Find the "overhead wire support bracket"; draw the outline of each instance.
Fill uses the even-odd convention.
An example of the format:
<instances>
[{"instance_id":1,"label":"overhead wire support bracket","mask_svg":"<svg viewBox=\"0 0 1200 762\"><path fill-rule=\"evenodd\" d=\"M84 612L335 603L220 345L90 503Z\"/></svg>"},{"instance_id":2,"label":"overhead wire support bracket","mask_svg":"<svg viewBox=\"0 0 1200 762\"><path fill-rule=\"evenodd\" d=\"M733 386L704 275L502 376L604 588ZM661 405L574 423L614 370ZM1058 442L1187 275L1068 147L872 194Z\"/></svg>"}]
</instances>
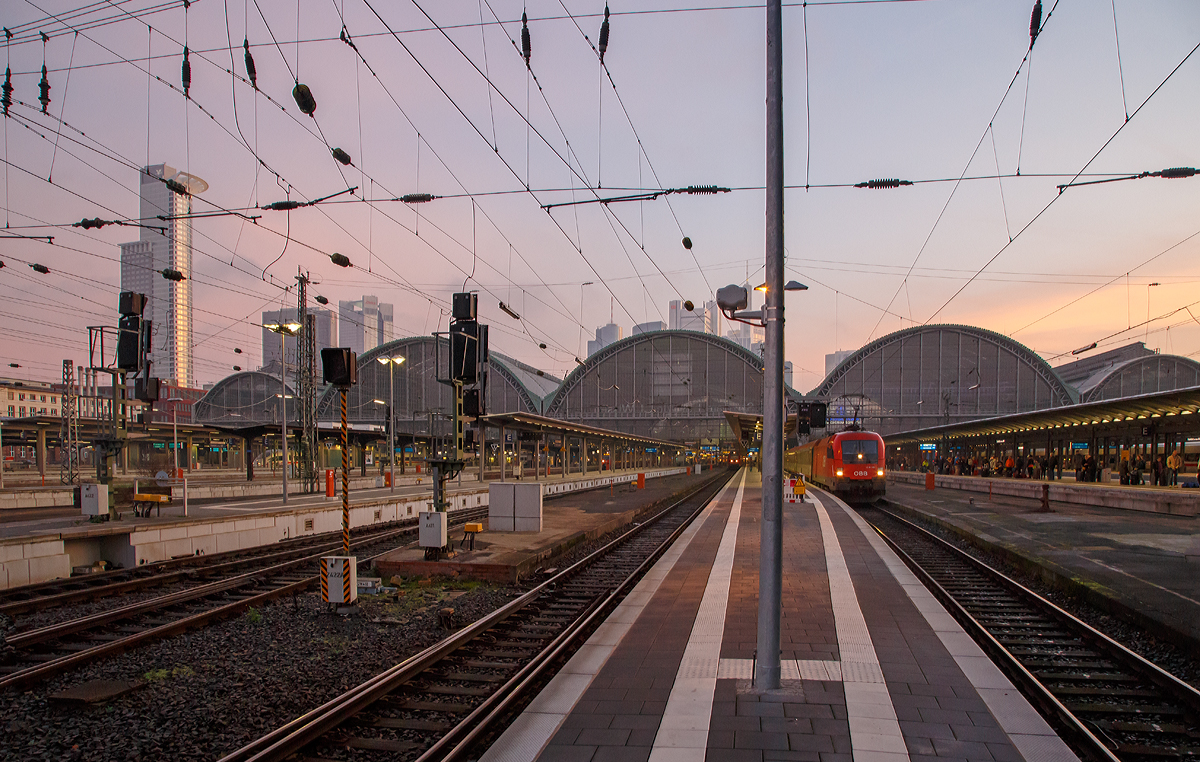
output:
<instances>
[{"instance_id":1,"label":"overhead wire support bracket","mask_svg":"<svg viewBox=\"0 0 1200 762\"><path fill-rule=\"evenodd\" d=\"M544 204L540 207L546 210L559 207L599 203L607 205L613 203L635 201L649 201L656 200L660 197L675 194L705 195L731 192L731 188L712 185L695 185L682 188L675 188L621 196Z\"/></svg>"},{"instance_id":2,"label":"overhead wire support bracket","mask_svg":"<svg viewBox=\"0 0 1200 762\"><path fill-rule=\"evenodd\" d=\"M85 229L99 229L109 225L114 225L126 227L137 227L157 231L165 236L168 229L164 226L147 225L139 222L118 220L103 220L99 218L85 218L78 222L71 223L71 227L77 227Z\"/></svg>"},{"instance_id":3,"label":"overhead wire support bracket","mask_svg":"<svg viewBox=\"0 0 1200 762\"><path fill-rule=\"evenodd\" d=\"M322 202L348 193L352 194L358 189L357 185L344 190L322 197L308 201L301 202L289 200L274 202L257 207L264 210L279 211L288 211L299 208L314 206Z\"/></svg>"},{"instance_id":4,"label":"overhead wire support bracket","mask_svg":"<svg viewBox=\"0 0 1200 762\"><path fill-rule=\"evenodd\" d=\"M1197 169L1190 167L1175 167L1153 172L1147 171L1132 175L1080 182L1073 182L1057 185L1060 195L1066 188L1101 184L1129 180L1141 179L1147 177L1158 177L1168 179L1175 179L1191 177L1197 175Z\"/></svg>"}]
</instances>

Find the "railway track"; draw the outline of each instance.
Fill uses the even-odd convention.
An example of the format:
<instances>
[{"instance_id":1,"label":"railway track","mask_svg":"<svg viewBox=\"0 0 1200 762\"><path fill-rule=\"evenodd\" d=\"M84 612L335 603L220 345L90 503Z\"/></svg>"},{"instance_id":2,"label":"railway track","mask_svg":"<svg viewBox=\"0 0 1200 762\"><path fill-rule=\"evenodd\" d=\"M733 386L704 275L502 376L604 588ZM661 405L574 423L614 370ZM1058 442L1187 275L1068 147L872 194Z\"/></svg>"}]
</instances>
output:
<instances>
[{"instance_id":1,"label":"railway track","mask_svg":"<svg viewBox=\"0 0 1200 762\"><path fill-rule=\"evenodd\" d=\"M297 594L319 583L318 559L343 546L339 543L309 548L299 556L295 550L284 553L286 561L270 556L256 558L258 568L196 585L155 598L38 629L15 633L5 639L5 648L0 654L0 689L22 686L156 639L166 637L223 619L278 597ZM407 525L357 539L351 545L360 555L358 565L367 567L377 557L394 549L399 539L416 535L416 524ZM451 517L451 526L486 517L487 507L457 511Z\"/></svg>"},{"instance_id":2,"label":"railway track","mask_svg":"<svg viewBox=\"0 0 1200 762\"><path fill-rule=\"evenodd\" d=\"M350 752L355 759L446 760L461 758L536 691L547 677L585 638L731 478L726 471L568 568L561 570L529 592L482 619L294 721L223 758L221 762L263 762L267 760L340 758Z\"/></svg>"},{"instance_id":3,"label":"railway track","mask_svg":"<svg viewBox=\"0 0 1200 762\"><path fill-rule=\"evenodd\" d=\"M1147 762L1169 759L1200 759L1200 691L1150 662L1024 586L917 525L881 508L858 508L860 512L1023 692L1082 758L1112 762Z\"/></svg>"},{"instance_id":4,"label":"railway track","mask_svg":"<svg viewBox=\"0 0 1200 762\"><path fill-rule=\"evenodd\" d=\"M326 552L341 548L341 531L290 539L273 544L223 553L176 558L125 569L118 569L12 588L0 591L0 613L13 617L85 601L183 582L209 581L321 551ZM406 518L398 521L356 529L356 535L365 538L374 533L394 531L397 527L416 526L417 518Z\"/></svg>"}]
</instances>

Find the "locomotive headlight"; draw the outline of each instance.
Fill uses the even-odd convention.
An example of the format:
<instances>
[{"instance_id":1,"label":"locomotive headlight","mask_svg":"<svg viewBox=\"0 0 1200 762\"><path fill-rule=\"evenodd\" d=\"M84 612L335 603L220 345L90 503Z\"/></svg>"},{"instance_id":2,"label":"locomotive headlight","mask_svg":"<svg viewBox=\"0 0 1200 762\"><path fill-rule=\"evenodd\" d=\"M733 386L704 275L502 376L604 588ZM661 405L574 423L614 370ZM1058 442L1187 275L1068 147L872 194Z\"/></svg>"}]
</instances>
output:
<instances>
[{"instance_id":1,"label":"locomotive headlight","mask_svg":"<svg viewBox=\"0 0 1200 762\"><path fill-rule=\"evenodd\" d=\"M837 474L835 475L839 477L843 476L843 469L837 469L835 473Z\"/></svg>"},{"instance_id":2,"label":"locomotive headlight","mask_svg":"<svg viewBox=\"0 0 1200 762\"><path fill-rule=\"evenodd\" d=\"M879 477L883 477L884 475L884 470L882 469L878 469L877 472L877 476Z\"/></svg>"}]
</instances>

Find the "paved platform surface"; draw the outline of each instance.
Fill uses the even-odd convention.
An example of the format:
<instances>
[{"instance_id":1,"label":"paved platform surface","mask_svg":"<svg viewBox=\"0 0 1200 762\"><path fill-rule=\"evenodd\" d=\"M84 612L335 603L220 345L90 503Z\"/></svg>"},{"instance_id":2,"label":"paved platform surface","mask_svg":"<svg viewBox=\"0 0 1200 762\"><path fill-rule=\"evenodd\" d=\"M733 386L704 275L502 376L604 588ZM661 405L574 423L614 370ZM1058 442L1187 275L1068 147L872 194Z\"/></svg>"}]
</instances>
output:
<instances>
[{"instance_id":1,"label":"paved platform surface","mask_svg":"<svg viewBox=\"0 0 1200 762\"><path fill-rule=\"evenodd\" d=\"M1051 513L1040 513L1038 501L1011 497L992 497L948 489L925 490L917 486L889 483L887 500L973 534L985 542L1024 558L1061 576L1078 581L1091 590L1200 643L1200 518L1126 511L1118 509L1051 502Z\"/></svg>"},{"instance_id":2,"label":"paved platform surface","mask_svg":"<svg viewBox=\"0 0 1200 762\"><path fill-rule=\"evenodd\" d=\"M376 565L383 577L438 574L507 582L525 578L545 562L567 551L577 543L594 539L634 521L638 515L668 501L675 495L713 477L712 471L697 475L676 475L646 480L643 490L629 483L546 499L543 509L543 528L541 532L498 532L486 531L476 536L473 550L461 547L462 529L451 531L451 540L456 550L453 558L435 562L425 562L423 551L418 548L401 549L380 558Z\"/></svg>"},{"instance_id":3,"label":"paved platform surface","mask_svg":"<svg viewBox=\"0 0 1200 762\"><path fill-rule=\"evenodd\" d=\"M757 473L742 470L726 487L482 759L486 762L558 761L809 760L817 762L897 762L926 759L1013 762L1070 762L1077 759L966 634L861 519L840 501L813 490L803 504L785 505L781 690L757 692L751 684L756 633L761 487Z\"/></svg>"}]
</instances>

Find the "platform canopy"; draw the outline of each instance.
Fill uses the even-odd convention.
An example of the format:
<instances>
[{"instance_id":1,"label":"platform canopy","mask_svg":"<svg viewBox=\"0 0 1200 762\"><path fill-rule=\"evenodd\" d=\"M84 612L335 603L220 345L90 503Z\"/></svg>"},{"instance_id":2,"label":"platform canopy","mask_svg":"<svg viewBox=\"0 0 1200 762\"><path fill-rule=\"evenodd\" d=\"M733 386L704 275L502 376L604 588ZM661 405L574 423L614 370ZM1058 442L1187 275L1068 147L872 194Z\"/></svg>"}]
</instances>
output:
<instances>
[{"instance_id":1,"label":"platform canopy","mask_svg":"<svg viewBox=\"0 0 1200 762\"><path fill-rule=\"evenodd\" d=\"M739 454L743 457L748 456L753 442L761 442L762 422L762 414L744 413L725 410L724 414L734 435L734 439L739 449ZM795 437L797 426L797 416L792 414L785 417L784 425L784 442L791 442ZM752 445L756 450L760 445Z\"/></svg>"},{"instance_id":2,"label":"platform canopy","mask_svg":"<svg viewBox=\"0 0 1200 762\"><path fill-rule=\"evenodd\" d=\"M987 418L955 424L931 427L884 435L885 442L890 446L974 437L992 437L1016 434L1033 441L1063 438L1087 440L1095 436L1151 436L1150 432L1200 433L1200 385L1189 388L1079 404L1039 411Z\"/></svg>"},{"instance_id":3,"label":"platform canopy","mask_svg":"<svg viewBox=\"0 0 1200 762\"><path fill-rule=\"evenodd\" d=\"M532 431L556 435L602 439L659 448L680 449L685 446L678 442L672 442L645 437L634 434L556 419L528 413L503 413L484 416L477 420L489 427L503 427L517 431Z\"/></svg>"}]
</instances>

